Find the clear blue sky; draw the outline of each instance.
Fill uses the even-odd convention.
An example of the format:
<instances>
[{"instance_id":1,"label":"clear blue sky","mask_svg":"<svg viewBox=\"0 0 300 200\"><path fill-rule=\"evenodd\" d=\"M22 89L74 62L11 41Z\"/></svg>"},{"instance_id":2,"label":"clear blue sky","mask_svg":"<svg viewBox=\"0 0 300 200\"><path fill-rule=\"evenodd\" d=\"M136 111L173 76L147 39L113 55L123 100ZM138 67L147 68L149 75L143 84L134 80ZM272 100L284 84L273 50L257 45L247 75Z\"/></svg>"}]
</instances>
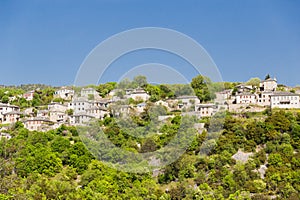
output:
<instances>
[{"instance_id":1,"label":"clear blue sky","mask_svg":"<svg viewBox=\"0 0 300 200\"><path fill-rule=\"evenodd\" d=\"M209 0L205 1L197 0L180 1L172 0L101 0L97 1L39 0L0 0L0 84L8 85L30 83L42 83L54 85L72 85L79 67L89 52L99 43L112 35L128 29L140 27L164 27L179 31L192 37L206 49L217 65L225 81L246 81L253 76L263 78L268 73L278 78L279 82L292 86L300 83L300 1L292 0ZM139 63L161 61L152 55L150 59L143 60L139 57ZM112 72L107 80L116 80ZM191 73L189 79L195 75Z\"/></svg>"}]
</instances>

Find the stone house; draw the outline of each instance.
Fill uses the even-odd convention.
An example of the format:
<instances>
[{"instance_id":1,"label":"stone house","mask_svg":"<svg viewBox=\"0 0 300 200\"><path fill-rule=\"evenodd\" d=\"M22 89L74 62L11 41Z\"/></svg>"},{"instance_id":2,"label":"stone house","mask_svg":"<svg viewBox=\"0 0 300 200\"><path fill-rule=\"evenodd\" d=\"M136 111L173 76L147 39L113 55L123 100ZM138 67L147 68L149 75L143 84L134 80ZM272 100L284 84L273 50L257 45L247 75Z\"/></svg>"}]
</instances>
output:
<instances>
[{"instance_id":1,"label":"stone house","mask_svg":"<svg viewBox=\"0 0 300 200\"><path fill-rule=\"evenodd\" d=\"M23 93L23 98L24 98L28 101L34 100L33 99L35 91L33 90L31 91L29 91L24 94Z\"/></svg>"},{"instance_id":2,"label":"stone house","mask_svg":"<svg viewBox=\"0 0 300 200\"><path fill-rule=\"evenodd\" d=\"M249 85L242 84L238 85L235 87L237 92L237 94L245 93L249 93L254 89L253 86Z\"/></svg>"},{"instance_id":3,"label":"stone house","mask_svg":"<svg viewBox=\"0 0 300 200\"><path fill-rule=\"evenodd\" d=\"M107 108L105 107L91 106L93 107L91 107L87 109L86 110L86 114L94 117L98 119L103 119L107 114L108 116L109 112Z\"/></svg>"},{"instance_id":4,"label":"stone house","mask_svg":"<svg viewBox=\"0 0 300 200\"><path fill-rule=\"evenodd\" d=\"M80 97L80 98L73 99L73 101L69 103L68 104L68 109L72 109L74 110L74 114L83 113L85 113L85 110L91 107L90 101L87 100L87 98Z\"/></svg>"},{"instance_id":5,"label":"stone house","mask_svg":"<svg viewBox=\"0 0 300 200\"><path fill-rule=\"evenodd\" d=\"M85 125L91 121L91 120L95 118L96 117L86 114L77 114L70 116L70 124L73 125Z\"/></svg>"},{"instance_id":6,"label":"stone house","mask_svg":"<svg viewBox=\"0 0 300 200\"><path fill-rule=\"evenodd\" d=\"M271 108L282 108L287 109L300 108L300 105L299 94L292 93L288 92L274 92L271 96L271 100L270 105L271 103Z\"/></svg>"},{"instance_id":7,"label":"stone house","mask_svg":"<svg viewBox=\"0 0 300 200\"><path fill-rule=\"evenodd\" d=\"M110 99L104 98L102 99L91 101L90 102L91 106L101 107L108 108L109 106L112 102Z\"/></svg>"},{"instance_id":8,"label":"stone house","mask_svg":"<svg viewBox=\"0 0 300 200\"><path fill-rule=\"evenodd\" d=\"M216 108L217 108L215 104L196 104L195 107L195 112L198 112L199 113L201 117L208 117L212 116L215 112Z\"/></svg>"},{"instance_id":9,"label":"stone house","mask_svg":"<svg viewBox=\"0 0 300 200\"><path fill-rule=\"evenodd\" d=\"M221 102L219 103L223 102L223 103L227 100L229 100L232 94L232 90L230 90L232 89L226 90L219 92L214 93L216 94L216 98L215 101L217 102Z\"/></svg>"},{"instance_id":10,"label":"stone house","mask_svg":"<svg viewBox=\"0 0 300 200\"><path fill-rule=\"evenodd\" d=\"M61 98L67 100L71 100L73 97L75 92L73 91L75 90L69 89L65 88L67 87L62 87L62 88L56 91L55 90L54 97L55 98Z\"/></svg>"},{"instance_id":11,"label":"stone house","mask_svg":"<svg viewBox=\"0 0 300 200\"><path fill-rule=\"evenodd\" d=\"M274 78L270 78L266 80L263 80L261 81L259 87L261 92L262 91L276 91L277 86L277 82L276 78L272 79Z\"/></svg>"},{"instance_id":12,"label":"stone house","mask_svg":"<svg viewBox=\"0 0 300 200\"><path fill-rule=\"evenodd\" d=\"M51 129L54 123L49 120L49 119L37 117L35 118L30 118L23 121L24 127L31 131L47 131Z\"/></svg>"},{"instance_id":13,"label":"stone house","mask_svg":"<svg viewBox=\"0 0 300 200\"><path fill-rule=\"evenodd\" d=\"M60 103L54 102L50 103L48 106L48 110L51 111L55 111L66 112L68 108L68 106Z\"/></svg>"},{"instance_id":14,"label":"stone house","mask_svg":"<svg viewBox=\"0 0 300 200\"><path fill-rule=\"evenodd\" d=\"M50 110L49 113L49 120L56 123L58 122L60 123L64 123L68 121L68 117L66 113L58 110Z\"/></svg>"},{"instance_id":15,"label":"stone house","mask_svg":"<svg viewBox=\"0 0 300 200\"><path fill-rule=\"evenodd\" d=\"M8 124L15 123L19 121L20 121L21 115L24 114L18 111L12 111L10 112L4 113L3 115L3 119L2 123L4 124Z\"/></svg>"},{"instance_id":16,"label":"stone house","mask_svg":"<svg viewBox=\"0 0 300 200\"><path fill-rule=\"evenodd\" d=\"M138 88L134 90L128 95L126 96L129 98L131 98L135 100L135 101L140 100L147 101L150 97L144 89Z\"/></svg>"},{"instance_id":17,"label":"stone house","mask_svg":"<svg viewBox=\"0 0 300 200\"><path fill-rule=\"evenodd\" d=\"M235 103L238 104L256 104L257 100L256 102L256 95L251 93L239 93L241 94L236 94L235 97Z\"/></svg>"},{"instance_id":18,"label":"stone house","mask_svg":"<svg viewBox=\"0 0 300 200\"><path fill-rule=\"evenodd\" d=\"M196 96L180 96L176 98L176 99L178 103L178 109L183 109L183 108L187 109L195 105L200 103L200 101L198 97Z\"/></svg>"},{"instance_id":19,"label":"stone house","mask_svg":"<svg viewBox=\"0 0 300 200\"><path fill-rule=\"evenodd\" d=\"M49 118L49 110L38 110L37 113L37 117L44 118Z\"/></svg>"},{"instance_id":20,"label":"stone house","mask_svg":"<svg viewBox=\"0 0 300 200\"><path fill-rule=\"evenodd\" d=\"M6 120L5 116L6 118L5 114L8 113L15 112L19 112L20 110L21 109L17 106L8 104L0 103L0 123L2 123L6 121L5 118Z\"/></svg>"},{"instance_id":21,"label":"stone house","mask_svg":"<svg viewBox=\"0 0 300 200\"><path fill-rule=\"evenodd\" d=\"M272 93L273 95L273 91L261 91L263 92L259 92L257 95L257 104L263 106L270 106L271 98Z\"/></svg>"},{"instance_id":22,"label":"stone house","mask_svg":"<svg viewBox=\"0 0 300 200\"><path fill-rule=\"evenodd\" d=\"M89 96L93 96L94 98L98 98L99 96L98 92L93 88L82 88L80 93L82 98L83 97L89 98Z\"/></svg>"}]
</instances>

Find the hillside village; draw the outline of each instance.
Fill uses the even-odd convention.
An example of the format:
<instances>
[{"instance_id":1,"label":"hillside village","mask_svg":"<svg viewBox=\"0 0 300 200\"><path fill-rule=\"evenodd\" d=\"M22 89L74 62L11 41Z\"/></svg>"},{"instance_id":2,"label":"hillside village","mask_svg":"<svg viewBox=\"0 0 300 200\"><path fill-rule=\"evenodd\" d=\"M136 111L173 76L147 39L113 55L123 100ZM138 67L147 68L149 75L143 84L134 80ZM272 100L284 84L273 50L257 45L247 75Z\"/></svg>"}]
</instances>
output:
<instances>
[{"instance_id":1,"label":"hillside village","mask_svg":"<svg viewBox=\"0 0 300 200\"><path fill-rule=\"evenodd\" d=\"M21 89L4 87L0 88L0 143L2 147L2 171L13 177L2 185L2 191L19 175L26 185L32 182L30 173L39 173L39 176L47 177L46 181L57 181L58 185L57 190L64 187L60 184L69 181L73 189L66 192L66 194L85 190L94 191L94 182L90 180L91 175L96 177L101 170L107 179L100 175L99 180L114 184L114 188L120 187L119 176L115 179L110 178L112 171L106 171L111 165L99 164L107 158L111 158L112 163L123 163L123 154L113 148L107 148L107 141L98 136L94 125L100 125L105 135L113 144L137 155L160 150L167 146L175 136L185 143L188 139L193 138L182 157L173 163L162 168L153 170L150 178L154 180L150 185L156 184L165 195L173 197L165 199L180 199L175 191L181 191L180 185L183 181L187 182L186 199L194 199L199 190L207 195L221 193L220 199L253 199L283 199L289 196L298 197L299 192L300 159L299 154L300 134L300 92L297 87L291 88L277 83L276 78L266 77L263 81L255 78L243 83L222 83L225 87L221 88L219 83L213 83L209 91L205 79L200 75L192 79L191 84L165 85L152 85L147 83L145 77L139 77L131 82L125 81L117 84L110 82L96 86L92 85L84 87L50 87ZM159 164L164 158L159 157L149 157L146 164L151 166ZM135 162L128 168L144 169L145 163L134 157ZM175 148L169 147L168 151L177 153L183 143L176 143ZM42 183L41 188L49 190L48 196L54 194L52 187ZM242 198L237 198L236 190L243 192ZM24 193L23 186L21 188L12 192ZM86 135L78 133L82 131L91 131ZM97 187L102 187L104 182L98 182ZM73 174L71 179L66 179L69 173ZM92 188L84 183L92 182ZM111 194L110 186L105 192ZM217 125L210 129L211 122ZM125 171L114 169L119 174ZM205 199L216 199L213 195ZM122 194L116 189L116 196ZM146 133L148 137L138 137ZM137 186L130 183L129 188ZM11 163L11 168L4 167ZM209 186L215 189L206 190ZM36 194L42 194L39 189ZM8 154L12 159L7 159ZM72 195L69 199L74 199Z\"/></svg>"},{"instance_id":2,"label":"hillside village","mask_svg":"<svg viewBox=\"0 0 300 200\"><path fill-rule=\"evenodd\" d=\"M91 119L103 119L107 116L116 116L132 114L139 114L143 112L150 106L163 106L166 110L168 114L164 116L158 116L160 121L172 116L172 112L179 112L183 115L192 115L199 118L212 116L217 112L221 110L227 110L230 112L260 112L268 108L275 109L300 109L299 91L290 91L290 88L278 88L278 84L276 78L269 77L259 83L259 87L245 84L240 84L231 89L216 92L214 101L204 102L196 96L187 96L187 95L170 98L161 99L157 101L149 101L151 96L141 87L125 89L122 91L124 95L118 95L121 89L113 89L102 98L96 89L91 87L83 88L77 93L70 87L61 87L54 92L53 97L61 99L65 102L51 102L47 105L37 107L21 108L8 102L6 103L0 103L0 121L3 130L7 126L21 121L28 130L45 131L57 128L63 124L75 126L87 124ZM32 90L18 96L30 101L34 99L35 90ZM10 101L18 97L11 96Z\"/></svg>"}]
</instances>

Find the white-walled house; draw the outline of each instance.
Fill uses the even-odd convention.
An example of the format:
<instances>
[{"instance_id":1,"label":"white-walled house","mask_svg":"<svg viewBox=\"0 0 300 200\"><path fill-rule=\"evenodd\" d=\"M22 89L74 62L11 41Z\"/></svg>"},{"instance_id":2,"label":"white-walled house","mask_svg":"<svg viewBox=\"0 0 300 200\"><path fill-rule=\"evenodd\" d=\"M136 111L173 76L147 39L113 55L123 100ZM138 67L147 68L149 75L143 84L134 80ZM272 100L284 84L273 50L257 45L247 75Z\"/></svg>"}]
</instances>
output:
<instances>
[{"instance_id":1,"label":"white-walled house","mask_svg":"<svg viewBox=\"0 0 300 200\"><path fill-rule=\"evenodd\" d=\"M48 118L49 116L49 110L38 110L37 113L37 115L35 116L43 118Z\"/></svg>"},{"instance_id":2,"label":"white-walled house","mask_svg":"<svg viewBox=\"0 0 300 200\"><path fill-rule=\"evenodd\" d=\"M68 109L73 109L73 116L69 116L70 122L71 124L76 125L83 125L87 123L90 119L95 119L93 118L99 119L103 119L107 114L108 116L109 112L108 108L111 102L111 100L102 98L97 100L89 100L85 97L80 97L78 98L74 98L68 105Z\"/></svg>"},{"instance_id":3,"label":"white-walled house","mask_svg":"<svg viewBox=\"0 0 300 200\"><path fill-rule=\"evenodd\" d=\"M104 98L102 99L91 101L90 102L91 106L102 107L108 108L109 106L112 102L110 99Z\"/></svg>"},{"instance_id":4,"label":"white-walled house","mask_svg":"<svg viewBox=\"0 0 300 200\"><path fill-rule=\"evenodd\" d=\"M300 108L300 102L299 95L294 93L286 92L274 92L271 96L271 108L285 108L287 109Z\"/></svg>"},{"instance_id":5,"label":"white-walled house","mask_svg":"<svg viewBox=\"0 0 300 200\"><path fill-rule=\"evenodd\" d=\"M88 123L93 119L96 117L86 114L76 114L71 116L70 117L70 124L73 125L84 125Z\"/></svg>"},{"instance_id":6,"label":"white-walled house","mask_svg":"<svg viewBox=\"0 0 300 200\"><path fill-rule=\"evenodd\" d=\"M16 111L20 111L20 108L17 106L9 104L0 103L0 114L2 114L6 112Z\"/></svg>"},{"instance_id":7,"label":"white-walled house","mask_svg":"<svg viewBox=\"0 0 300 200\"><path fill-rule=\"evenodd\" d=\"M62 87L62 88L56 91L55 90L54 97L57 98L61 98L67 100L71 100L73 98L74 94L74 90L65 88L66 87Z\"/></svg>"},{"instance_id":8,"label":"white-walled house","mask_svg":"<svg viewBox=\"0 0 300 200\"><path fill-rule=\"evenodd\" d=\"M91 106L90 102L85 98L81 97L79 98L73 99L73 101L68 104L68 109L72 109L74 110L74 114L83 113L87 112L85 110L91 107Z\"/></svg>"},{"instance_id":9,"label":"white-walled house","mask_svg":"<svg viewBox=\"0 0 300 200\"><path fill-rule=\"evenodd\" d=\"M270 78L266 80L262 80L260 83L259 87L261 91L276 91L277 86L277 82L276 78L272 79L273 78Z\"/></svg>"},{"instance_id":10,"label":"white-walled house","mask_svg":"<svg viewBox=\"0 0 300 200\"><path fill-rule=\"evenodd\" d=\"M20 112L20 108L17 106L8 104L0 103L0 123L5 123L7 115L6 117L5 114L7 113L11 113Z\"/></svg>"},{"instance_id":11,"label":"white-walled house","mask_svg":"<svg viewBox=\"0 0 300 200\"><path fill-rule=\"evenodd\" d=\"M224 102L229 99L230 99L232 92L232 90L230 89L228 90L226 90L219 92L214 93L216 94L216 98L215 101L218 102Z\"/></svg>"},{"instance_id":12,"label":"white-walled house","mask_svg":"<svg viewBox=\"0 0 300 200\"><path fill-rule=\"evenodd\" d=\"M140 100L147 101L150 97L144 89L139 88L134 90L133 90L129 96L127 97L131 98L135 100Z\"/></svg>"},{"instance_id":13,"label":"white-walled house","mask_svg":"<svg viewBox=\"0 0 300 200\"><path fill-rule=\"evenodd\" d=\"M48 110L52 111L56 111L65 112L68 108L68 106L60 103L54 102L50 103L48 106Z\"/></svg>"},{"instance_id":14,"label":"white-walled house","mask_svg":"<svg viewBox=\"0 0 300 200\"><path fill-rule=\"evenodd\" d=\"M12 111L10 112L4 113L3 115L3 119L2 123L4 124L8 124L15 123L19 121L20 121L21 115L24 114L18 111Z\"/></svg>"},{"instance_id":15,"label":"white-walled house","mask_svg":"<svg viewBox=\"0 0 300 200\"><path fill-rule=\"evenodd\" d=\"M108 116L109 112L107 108L105 107L101 107L93 106L90 108L86 109L86 114L90 116L92 116L98 119L103 119L107 114Z\"/></svg>"},{"instance_id":16,"label":"white-walled house","mask_svg":"<svg viewBox=\"0 0 300 200\"><path fill-rule=\"evenodd\" d=\"M263 91L258 94L257 95L257 104L263 106L270 106L271 99L271 95L275 92L271 91Z\"/></svg>"},{"instance_id":17,"label":"white-walled house","mask_svg":"<svg viewBox=\"0 0 300 200\"><path fill-rule=\"evenodd\" d=\"M82 98L83 97L87 97L87 98L91 95L95 97L95 98L98 97L98 92L93 88L85 88L81 89L81 94L80 92Z\"/></svg>"},{"instance_id":18,"label":"white-walled house","mask_svg":"<svg viewBox=\"0 0 300 200\"><path fill-rule=\"evenodd\" d=\"M175 99L178 101L178 109L181 109L186 108L186 109L190 107L200 103L200 101L198 97L196 96L180 96Z\"/></svg>"},{"instance_id":19,"label":"white-walled house","mask_svg":"<svg viewBox=\"0 0 300 200\"><path fill-rule=\"evenodd\" d=\"M209 117L213 115L215 110L216 106L215 104L196 104L195 107L195 112L198 112L199 113L201 117Z\"/></svg>"},{"instance_id":20,"label":"white-walled house","mask_svg":"<svg viewBox=\"0 0 300 200\"><path fill-rule=\"evenodd\" d=\"M109 108L111 108L111 112L113 116L117 117L121 116L125 117L123 116L128 116L134 109L129 105L113 105Z\"/></svg>"},{"instance_id":21,"label":"white-walled house","mask_svg":"<svg viewBox=\"0 0 300 200\"><path fill-rule=\"evenodd\" d=\"M248 93L252 91L254 89L253 86L244 84L239 84L241 85L238 85L235 87L237 91L238 95L240 93Z\"/></svg>"},{"instance_id":22,"label":"white-walled house","mask_svg":"<svg viewBox=\"0 0 300 200\"><path fill-rule=\"evenodd\" d=\"M236 94L235 96L235 100L236 104L256 104L257 100L256 102L256 95L251 93L243 93L239 94Z\"/></svg>"},{"instance_id":23,"label":"white-walled house","mask_svg":"<svg viewBox=\"0 0 300 200\"><path fill-rule=\"evenodd\" d=\"M50 119L35 117L37 118L32 118L24 120L23 123L25 128L31 131L47 131L51 129L54 123L49 120Z\"/></svg>"},{"instance_id":24,"label":"white-walled house","mask_svg":"<svg viewBox=\"0 0 300 200\"><path fill-rule=\"evenodd\" d=\"M49 113L49 117L50 121L55 122L55 123L58 122L63 122L63 123L68 121L68 117L66 113L61 111L55 110L50 110Z\"/></svg>"},{"instance_id":25,"label":"white-walled house","mask_svg":"<svg viewBox=\"0 0 300 200\"><path fill-rule=\"evenodd\" d=\"M23 98L24 98L28 101L34 100L33 99L35 91L33 90L31 91L29 91L23 94Z\"/></svg>"}]
</instances>

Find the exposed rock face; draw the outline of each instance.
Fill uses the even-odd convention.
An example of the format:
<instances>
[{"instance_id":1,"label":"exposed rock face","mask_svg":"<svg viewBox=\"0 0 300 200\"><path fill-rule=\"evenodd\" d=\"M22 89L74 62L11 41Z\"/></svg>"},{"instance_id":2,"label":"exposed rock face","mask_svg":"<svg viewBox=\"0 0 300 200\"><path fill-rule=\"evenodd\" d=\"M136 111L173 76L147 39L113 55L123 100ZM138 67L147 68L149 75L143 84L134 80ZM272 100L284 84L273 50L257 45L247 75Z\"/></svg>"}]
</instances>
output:
<instances>
[{"instance_id":1,"label":"exposed rock face","mask_svg":"<svg viewBox=\"0 0 300 200\"><path fill-rule=\"evenodd\" d=\"M252 151L251 153L245 153L240 150L238 150L238 152L231 157L237 161L244 163L246 163L249 159L249 157L253 155Z\"/></svg>"},{"instance_id":2,"label":"exposed rock face","mask_svg":"<svg viewBox=\"0 0 300 200\"><path fill-rule=\"evenodd\" d=\"M261 165L259 169L258 170L258 171L260 174L261 179L264 179L265 178L265 174L267 169L266 165Z\"/></svg>"}]
</instances>

